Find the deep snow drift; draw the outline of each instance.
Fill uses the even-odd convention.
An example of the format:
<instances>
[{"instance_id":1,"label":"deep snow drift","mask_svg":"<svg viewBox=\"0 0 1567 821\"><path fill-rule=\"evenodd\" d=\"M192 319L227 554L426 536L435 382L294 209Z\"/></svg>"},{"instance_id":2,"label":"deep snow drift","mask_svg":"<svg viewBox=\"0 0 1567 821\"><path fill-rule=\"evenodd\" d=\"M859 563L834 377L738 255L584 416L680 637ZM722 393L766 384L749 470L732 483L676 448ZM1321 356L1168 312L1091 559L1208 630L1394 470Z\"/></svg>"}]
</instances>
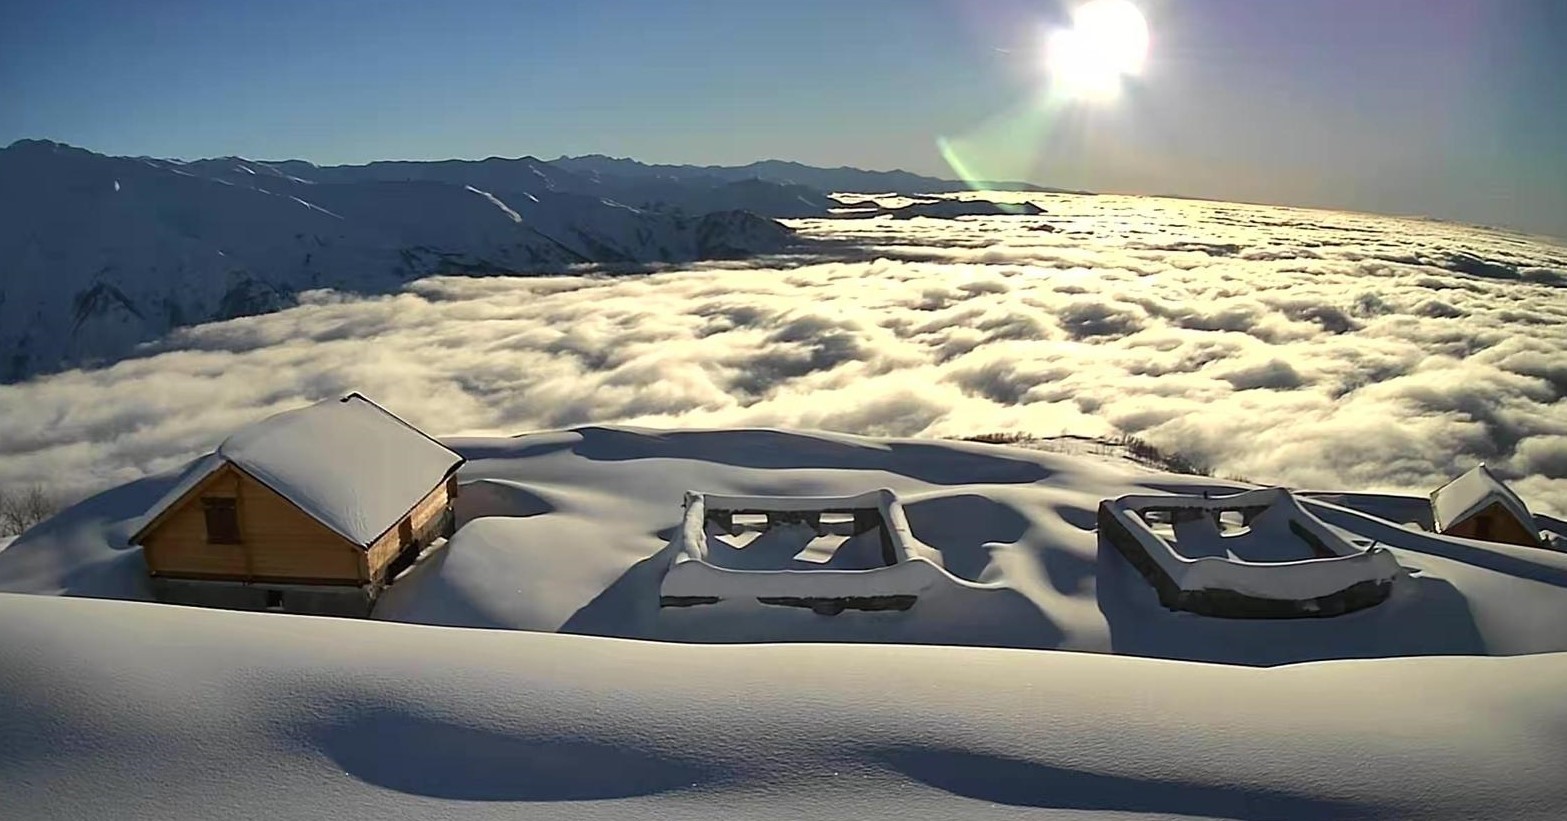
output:
<instances>
[{"instance_id":1,"label":"deep snow drift","mask_svg":"<svg viewBox=\"0 0 1567 821\"><path fill-rule=\"evenodd\" d=\"M473 818L1023 818L1051 810L1073 817L1371 818L1555 818L1567 802L1566 655L1330 662L1266 670L1064 653L906 647L673 645L508 632L463 630L0 594L0 787L7 817L34 819Z\"/></svg>"},{"instance_id":2,"label":"deep snow drift","mask_svg":"<svg viewBox=\"0 0 1567 821\"><path fill-rule=\"evenodd\" d=\"M1402 566L1387 602L1345 616L1287 621L1232 620L1172 612L1161 606L1153 588L1095 532L1098 504L1126 494L1232 492L1245 486L1206 478L1153 472L1128 462L973 443L883 439L774 430L656 431L632 428L594 427L508 438L455 438L444 442L470 461L459 470L458 533L384 592L372 617L384 620L696 642L841 641L1049 648L1260 665L1333 658L1442 654L1517 654L1567 650L1567 553L1451 539L1403 527L1404 509L1419 499L1339 495L1337 503L1304 500L1306 508L1351 543L1379 543ZM921 560L882 570L870 594L918 594L908 610L821 615L807 608L761 605L756 596L810 596L808 569L784 591L751 592L708 606L660 607L661 587L681 550L686 491L753 496L853 496L880 488L895 491ZM0 590L149 599L141 557L124 542L146 510L177 479L177 473L132 482L88 500L25 535L0 555ZM823 596L856 595L828 564L820 583Z\"/></svg>"}]
</instances>

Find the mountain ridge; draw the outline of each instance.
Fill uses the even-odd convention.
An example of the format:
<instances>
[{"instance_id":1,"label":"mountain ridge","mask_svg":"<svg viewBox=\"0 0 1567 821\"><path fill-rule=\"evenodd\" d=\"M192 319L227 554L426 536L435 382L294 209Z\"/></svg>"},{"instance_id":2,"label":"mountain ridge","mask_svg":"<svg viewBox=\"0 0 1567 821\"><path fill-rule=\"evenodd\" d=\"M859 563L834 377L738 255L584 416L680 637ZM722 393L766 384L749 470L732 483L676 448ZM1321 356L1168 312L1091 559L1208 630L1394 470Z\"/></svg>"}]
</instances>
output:
<instances>
[{"instance_id":1,"label":"mountain ridge","mask_svg":"<svg viewBox=\"0 0 1567 821\"><path fill-rule=\"evenodd\" d=\"M556 167L574 170L592 169L627 175L641 174L651 176L709 175L727 179L752 178L775 183L799 183L830 193L842 192L873 193L895 192L906 194L935 193L954 193L974 189L1052 193L1089 193L1081 191L1050 187L1022 181L977 181L970 183L918 174L901 169L869 170L850 166L822 167L789 160L765 159L739 166L644 163L634 159L595 154L572 156L564 155L548 162Z\"/></svg>"},{"instance_id":2,"label":"mountain ridge","mask_svg":"<svg viewBox=\"0 0 1567 821\"><path fill-rule=\"evenodd\" d=\"M325 288L361 293L387 293L414 279L438 273L555 273L588 264L638 265L748 256L781 251L796 242L790 229L760 214L825 215L833 200L788 186L675 183L655 187L586 178L545 167L537 160L386 164L360 171L317 167L302 161L263 162L234 157L186 161L141 157L112 157L51 140L21 140L0 151L0 383L66 367L110 361L179 326L281 309L293 304L302 291Z\"/></svg>"}]
</instances>

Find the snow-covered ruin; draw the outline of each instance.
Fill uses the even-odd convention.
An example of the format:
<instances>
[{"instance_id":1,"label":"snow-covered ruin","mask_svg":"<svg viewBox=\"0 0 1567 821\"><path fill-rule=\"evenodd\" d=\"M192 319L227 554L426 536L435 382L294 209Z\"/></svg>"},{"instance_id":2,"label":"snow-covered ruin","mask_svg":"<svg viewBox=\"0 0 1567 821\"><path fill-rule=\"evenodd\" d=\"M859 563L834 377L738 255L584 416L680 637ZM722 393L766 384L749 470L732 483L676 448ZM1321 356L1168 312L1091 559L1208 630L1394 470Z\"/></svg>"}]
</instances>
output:
<instances>
[{"instance_id":1,"label":"snow-covered ruin","mask_svg":"<svg viewBox=\"0 0 1567 821\"><path fill-rule=\"evenodd\" d=\"M1402 568L1389 550L1372 544L1363 548L1351 543L1304 509L1287 489L1267 488L1216 497L1179 495L1130 495L1100 503L1098 518L1100 536L1122 554L1158 592L1160 602L1168 608L1212 616L1243 618L1281 618L1334 616L1376 605L1387 598Z\"/></svg>"},{"instance_id":2,"label":"snow-covered ruin","mask_svg":"<svg viewBox=\"0 0 1567 821\"><path fill-rule=\"evenodd\" d=\"M834 615L845 610L907 610L915 604L921 592L944 579L957 583L929 558L929 551L914 538L897 496L889 489L883 489L852 496L776 496L730 495L690 492L685 495L683 520L671 543L672 561L659 589L662 607L682 607L732 601L808 608L819 614Z\"/></svg>"}]
</instances>

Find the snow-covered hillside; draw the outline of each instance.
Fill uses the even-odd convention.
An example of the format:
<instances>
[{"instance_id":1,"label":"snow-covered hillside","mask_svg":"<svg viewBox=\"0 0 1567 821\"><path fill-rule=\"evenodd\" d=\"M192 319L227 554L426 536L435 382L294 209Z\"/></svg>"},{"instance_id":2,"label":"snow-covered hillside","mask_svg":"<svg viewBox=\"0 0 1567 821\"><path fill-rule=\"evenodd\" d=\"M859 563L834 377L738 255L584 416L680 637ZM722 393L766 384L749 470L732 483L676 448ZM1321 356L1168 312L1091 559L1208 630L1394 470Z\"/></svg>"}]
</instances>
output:
<instances>
[{"instance_id":1,"label":"snow-covered hillside","mask_svg":"<svg viewBox=\"0 0 1567 821\"><path fill-rule=\"evenodd\" d=\"M299 292L320 287L367 294L393 292L410 280L437 273L533 274L589 263L643 263L735 258L782 250L794 241L790 230L753 212L726 210L749 204L793 203L788 215L826 212L789 187L669 186L665 212L642 211L607 197L632 190L557 171L547 175L527 160L494 160L475 163L385 163L362 167L319 168L298 162L267 164L235 158L190 162L104 156L47 141L22 141L0 151L0 382L126 353L133 345L187 324L267 312L292 304Z\"/></svg>"},{"instance_id":2,"label":"snow-covered hillside","mask_svg":"<svg viewBox=\"0 0 1567 821\"><path fill-rule=\"evenodd\" d=\"M693 646L495 631L458 630L111 602L0 594L0 785L7 817L34 819L473 818L1169 818L1557 818L1567 799L1567 745L1561 730L1567 714L1567 655L1350 661L1263 670L1080 654L927 647Z\"/></svg>"},{"instance_id":3,"label":"snow-covered hillside","mask_svg":"<svg viewBox=\"0 0 1567 821\"><path fill-rule=\"evenodd\" d=\"M677 210L695 214L721 210L743 210L770 217L791 218L823 216L837 204L823 193L837 189L768 178L758 174L722 173L730 169L686 170L681 173L644 173L640 163L602 167L572 165L568 160L548 162L533 157L511 158L492 157L481 161L453 160L431 162L381 161L355 166L320 166L298 161L265 164L279 172L321 182L404 181L412 180L435 181L473 186L492 191L543 191L586 195L653 210ZM221 169L228 160L206 160Z\"/></svg>"},{"instance_id":4,"label":"snow-covered hillside","mask_svg":"<svg viewBox=\"0 0 1567 821\"><path fill-rule=\"evenodd\" d=\"M465 457L456 537L386 591L373 614L381 620L696 642L792 641L975 645L1070 650L1246 664L1272 664L1334 658L1445 654L1517 654L1567 650L1567 554L1441 537L1403 526L1420 499L1339 495L1333 503L1307 500L1309 510L1351 543L1384 545L1403 569L1388 601L1348 616L1284 621L1211 618L1167 611L1144 579L1098 536L1095 513L1100 501L1128 494L1234 491L1246 485L1152 471L1129 461L972 443L885 439L775 430L660 431L617 427L593 427L510 438L456 438L445 442ZM846 612L826 617L805 609L729 603L662 609L659 589L677 552L684 493L851 496L886 487L898 493L912 533L937 571L919 577L919 601L904 612ZM0 591L150 599L140 551L125 544L141 517L178 479L178 472L132 482L89 499L24 535L0 556Z\"/></svg>"}]
</instances>

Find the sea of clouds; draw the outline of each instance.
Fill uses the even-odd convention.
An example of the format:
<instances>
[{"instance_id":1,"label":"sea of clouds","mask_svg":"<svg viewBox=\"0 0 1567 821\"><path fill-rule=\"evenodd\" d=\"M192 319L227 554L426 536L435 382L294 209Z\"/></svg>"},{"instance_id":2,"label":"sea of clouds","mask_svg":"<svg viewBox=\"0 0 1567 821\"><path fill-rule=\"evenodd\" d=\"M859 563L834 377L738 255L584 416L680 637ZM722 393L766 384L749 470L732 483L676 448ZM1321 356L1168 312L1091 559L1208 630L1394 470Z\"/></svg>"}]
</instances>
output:
<instances>
[{"instance_id":1,"label":"sea of clouds","mask_svg":"<svg viewBox=\"0 0 1567 821\"><path fill-rule=\"evenodd\" d=\"M1567 515L1567 247L1550 240L1425 220L1168 199L1034 195L1048 216L947 219L831 219L791 222L816 245L796 256L620 277L432 278L384 298L316 292L289 311L185 329L117 364L0 387L0 487L39 482L79 493L178 466L251 419L357 389L434 434L505 433L605 422L661 426L789 426L895 436L959 436L1002 431L1099 435L1126 431L1231 475L1303 488L1426 491L1482 460L1504 475L1538 512Z\"/></svg>"}]
</instances>

